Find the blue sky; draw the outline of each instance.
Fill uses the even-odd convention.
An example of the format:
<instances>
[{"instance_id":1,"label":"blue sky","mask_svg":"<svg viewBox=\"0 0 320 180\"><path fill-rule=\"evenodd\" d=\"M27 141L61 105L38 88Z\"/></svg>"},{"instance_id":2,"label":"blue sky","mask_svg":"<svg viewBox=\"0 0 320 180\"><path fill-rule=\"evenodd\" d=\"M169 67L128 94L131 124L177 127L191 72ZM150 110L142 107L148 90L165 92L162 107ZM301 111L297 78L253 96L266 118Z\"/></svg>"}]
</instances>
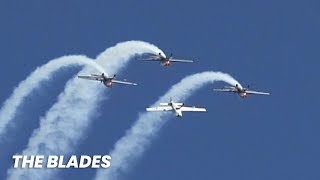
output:
<instances>
[{"instance_id":1,"label":"blue sky","mask_svg":"<svg viewBox=\"0 0 320 180\"><path fill-rule=\"evenodd\" d=\"M251 84L255 89L273 92L271 97L250 97L244 101L234 95L213 93L211 88L223 85L219 83L205 87L192 96L186 103L207 107L209 113L201 114L186 114L180 121L173 118L163 128L143 157L132 165L131 171L122 175L123 179L216 179L224 180L239 179L251 180L262 179L310 179L319 179L320 146L318 140L320 136L319 127L319 80L319 50L320 14L318 1L277 0L263 1L243 0L213 1L209 0L191 1L117 1L32 1L24 2L14 0L0 2L0 41L1 53L0 80L2 84L0 90L0 103L11 94L14 87L38 66L44 64L54 58L70 54L84 54L94 59L99 53L121 41L132 40L143 40L154 44L168 53L172 52L176 57L193 58L197 63L189 64L175 64L169 68L165 68L156 63L132 62L118 75L140 83L138 87L125 87L115 86L112 90L110 98L101 104L97 116L85 134L74 154L108 154L115 143L133 123L146 107L154 102L174 84L186 75L209 70L228 72L244 85ZM20 152L24 149L33 130L39 126L39 120L57 99L65 84L80 68L70 70L63 70L54 75L54 80L46 83L27 98L16 118L16 126L10 128L7 140L1 144L0 169L0 179L5 179L7 169L12 165L11 155ZM84 170L62 170L58 175L64 179L91 179L96 171L92 169Z\"/></svg>"}]
</instances>

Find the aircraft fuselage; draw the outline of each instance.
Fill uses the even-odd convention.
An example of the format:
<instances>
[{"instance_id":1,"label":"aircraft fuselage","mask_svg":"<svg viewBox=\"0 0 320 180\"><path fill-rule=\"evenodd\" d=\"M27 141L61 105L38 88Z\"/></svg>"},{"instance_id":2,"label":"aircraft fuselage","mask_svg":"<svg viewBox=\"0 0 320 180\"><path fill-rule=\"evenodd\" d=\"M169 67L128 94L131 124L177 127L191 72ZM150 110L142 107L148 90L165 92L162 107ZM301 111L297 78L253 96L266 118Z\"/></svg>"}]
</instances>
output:
<instances>
[{"instance_id":1,"label":"aircraft fuselage","mask_svg":"<svg viewBox=\"0 0 320 180\"><path fill-rule=\"evenodd\" d=\"M171 65L171 61L169 59L171 58L167 58L161 55L161 53L159 53L160 59L160 61L161 65L166 66L170 66Z\"/></svg>"},{"instance_id":2,"label":"aircraft fuselage","mask_svg":"<svg viewBox=\"0 0 320 180\"><path fill-rule=\"evenodd\" d=\"M235 87L237 91L237 93L241 98L245 98L248 97L248 93L245 91L248 89L244 88L240 88L237 84Z\"/></svg>"},{"instance_id":3,"label":"aircraft fuselage","mask_svg":"<svg viewBox=\"0 0 320 180\"><path fill-rule=\"evenodd\" d=\"M181 106L178 105L172 101L170 101L169 105L171 106L175 113L176 117L182 117L182 111L180 110Z\"/></svg>"},{"instance_id":4,"label":"aircraft fuselage","mask_svg":"<svg viewBox=\"0 0 320 180\"><path fill-rule=\"evenodd\" d=\"M248 97L248 93L247 93L245 88L242 89L238 88L237 87L238 93L237 91L238 95L242 98L244 98Z\"/></svg>"}]
</instances>

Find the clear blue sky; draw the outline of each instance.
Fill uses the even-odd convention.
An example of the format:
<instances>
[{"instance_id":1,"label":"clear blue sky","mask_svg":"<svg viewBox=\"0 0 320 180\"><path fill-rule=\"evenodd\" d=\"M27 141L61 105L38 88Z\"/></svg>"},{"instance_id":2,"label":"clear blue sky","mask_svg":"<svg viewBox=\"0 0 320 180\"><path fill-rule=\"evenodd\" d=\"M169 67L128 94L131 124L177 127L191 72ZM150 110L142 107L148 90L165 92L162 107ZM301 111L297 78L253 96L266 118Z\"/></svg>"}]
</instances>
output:
<instances>
[{"instance_id":1,"label":"clear blue sky","mask_svg":"<svg viewBox=\"0 0 320 180\"><path fill-rule=\"evenodd\" d=\"M181 1L175 0L151 1L147 0L133 1L33 1L0 1L0 41L1 53L0 80L0 103L11 94L14 87L38 66L43 64L54 58L70 54L84 54L93 58L107 48L125 40L142 40L155 44L167 53L171 52L178 57L196 59L196 64L175 64L169 68L164 68L156 63L132 62L120 75L140 83L138 87L126 87L114 86L109 100L101 104L99 112L74 154L108 154L115 143L133 123L146 106L150 105L172 85L187 75L208 70L223 71L231 74L244 85L251 84L258 90L272 91L271 97L250 97L244 101L234 95L213 93L211 88L221 86L221 83L205 87L192 96L186 103L208 107L208 114L187 114L180 120L173 119L162 128L161 132L141 160L133 164L130 172L122 176L123 179L138 180L145 179L174 180L178 179L261 180L300 180L304 179L313 180L320 179L320 160L319 83L320 2L313 0L302 1L294 0L272 0L266 1L242 0L218 0ZM73 68L72 71L59 71L52 80L28 97L16 119L17 125L10 129L8 140L0 145L0 179L4 179L8 168L12 165L11 155L23 151L33 130L39 126L39 119L56 100L57 96L63 89L65 82L81 68ZM96 171L92 169L74 170L61 170L59 176L65 179L91 179Z\"/></svg>"}]
</instances>

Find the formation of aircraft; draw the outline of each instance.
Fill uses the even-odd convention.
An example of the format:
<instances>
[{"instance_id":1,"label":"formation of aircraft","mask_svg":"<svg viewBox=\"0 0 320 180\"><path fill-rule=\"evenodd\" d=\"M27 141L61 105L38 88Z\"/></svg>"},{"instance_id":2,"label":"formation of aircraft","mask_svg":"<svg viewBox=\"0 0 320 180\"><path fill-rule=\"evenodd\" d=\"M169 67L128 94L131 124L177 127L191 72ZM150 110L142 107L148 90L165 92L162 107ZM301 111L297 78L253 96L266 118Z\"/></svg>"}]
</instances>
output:
<instances>
[{"instance_id":1,"label":"formation of aircraft","mask_svg":"<svg viewBox=\"0 0 320 180\"><path fill-rule=\"evenodd\" d=\"M160 65L166 66L170 66L172 62L177 62L188 63L192 63L193 61L194 60L179 59L175 59L172 54L168 57L164 56L164 55L160 53L157 55L151 55L147 57L141 59L141 60L148 61L154 61L159 62L162 64Z\"/></svg>"},{"instance_id":2,"label":"formation of aircraft","mask_svg":"<svg viewBox=\"0 0 320 180\"><path fill-rule=\"evenodd\" d=\"M100 81L102 83L107 87L112 87L113 83L129 85L135 85L135 86L138 84L131 82L126 81L128 80L117 80L115 79L116 75L115 73L113 77L107 77L103 72L101 75L97 74L92 74L88 76L78 76L78 78L80 78L84 79Z\"/></svg>"},{"instance_id":3,"label":"formation of aircraft","mask_svg":"<svg viewBox=\"0 0 320 180\"><path fill-rule=\"evenodd\" d=\"M172 100L172 98L170 98L170 102L168 103L160 103L158 107L154 107L146 108L146 111L170 111L174 112L176 117L182 117L182 112L206 112L206 109L204 108L190 107L185 106L184 103L177 103Z\"/></svg>"},{"instance_id":4,"label":"formation of aircraft","mask_svg":"<svg viewBox=\"0 0 320 180\"><path fill-rule=\"evenodd\" d=\"M257 91L249 90L249 86L246 88L242 88L237 84L234 86L226 86L220 89L214 89L214 91L224 92L228 92L237 93L241 98L245 98L248 97L249 94L258 95L270 95L270 93L266 92L261 92Z\"/></svg>"},{"instance_id":5,"label":"formation of aircraft","mask_svg":"<svg viewBox=\"0 0 320 180\"><path fill-rule=\"evenodd\" d=\"M146 108L146 111L170 111L174 113L176 117L182 117L182 112L206 112L205 108L192 107L188 107L183 104L185 103L177 103L172 100L172 98L171 97L169 103L160 103L158 107L152 107ZM136 85L138 84L131 82L126 81L128 80L117 80L115 79L116 75L112 76L114 77L108 77L104 73L100 74L92 74L88 76L78 76L78 78L82 78L83 79L100 81L102 83L107 87L112 87L113 83L129 85ZM229 92L238 94L241 98L246 98L249 94L260 95L270 95L270 93L266 92L261 92L257 91L249 90L249 85L247 88L243 88L237 84L234 86L226 86L222 88L218 89L213 89L214 91L225 92ZM161 63L162 65L166 66L170 66L172 62L179 62L190 63L194 61L192 60L179 59L175 59L172 57L172 53L168 58L160 53L157 55L151 55L141 60L150 61L157 61Z\"/></svg>"}]
</instances>

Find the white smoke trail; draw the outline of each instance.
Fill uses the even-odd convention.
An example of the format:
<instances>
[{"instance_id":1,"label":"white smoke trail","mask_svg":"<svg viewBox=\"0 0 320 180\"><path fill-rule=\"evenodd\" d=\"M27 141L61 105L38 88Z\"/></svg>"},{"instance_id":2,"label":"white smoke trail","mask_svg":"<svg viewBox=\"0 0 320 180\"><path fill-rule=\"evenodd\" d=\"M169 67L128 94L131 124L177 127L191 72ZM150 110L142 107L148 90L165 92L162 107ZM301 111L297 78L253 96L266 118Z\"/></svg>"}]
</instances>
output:
<instances>
[{"instance_id":1,"label":"white smoke trail","mask_svg":"<svg viewBox=\"0 0 320 180\"><path fill-rule=\"evenodd\" d=\"M54 104L46 114L40 121L40 128L35 131L30 139L26 149L21 153L26 155L45 154L43 155L56 154L61 155L71 153L87 128L89 126L98 104L101 99L103 87L98 83L88 85L87 81L72 79L67 84L63 93L59 94L58 102ZM148 43L140 41L130 41L126 42L120 43L115 46L108 49L97 57L97 62L103 65L108 72L115 73L125 66L132 57L137 54L150 53L154 54L163 53L160 49ZM14 180L23 178L24 179L31 179L35 180L40 179L50 179L56 170L50 169L10 169L8 172L8 179ZM92 73L85 69L80 74Z\"/></svg>"},{"instance_id":2,"label":"white smoke trail","mask_svg":"<svg viewBox=\"0 0 320 180\"><path fill-rule=\"evenodd\" d=\"M92 67L101 72L104 72L104 69L98 64L85 56L74 55L72 56L64 56L50 61L46 64L35 69L24 81L20 82L8 99L5 101L0 111L0 136L3 136L9 123L14 117L19 107L25 98L27 96L35 89L40 86L41 82L42 82L51 78L53 73L61 68L66 67L72 65L87 65Z\"/></svg>"},{"instance_id":3,"label":"white smoke trail","mask_svg":"<svg viewBox=\"0 0 320 180\"><path fill-rule=\"evenodd\" d=\"M126 171L132 164L135 161L139 158L150 144L155 135L156 135L162 126L169 118L173 114L161 113L155 115L154 113L146 112L141 114L138 119L131 128L126 133L121 139L117 141L114 148L110 154L111 158L112 156L111 165L108 169L102 170L98 170L95 180L113 180L117 179L120 173ZM232 85L240 84L233 78L229 75L224 73L218 72L204 72L188 76L183 79L178 83L171 87L168 92L157 101L151 106L157 106L161 102L168 102L171 96L177 102L183 102L197 90L207 84L212 83L216 81L223 81Z\"/></svg>"}]
</instances>

